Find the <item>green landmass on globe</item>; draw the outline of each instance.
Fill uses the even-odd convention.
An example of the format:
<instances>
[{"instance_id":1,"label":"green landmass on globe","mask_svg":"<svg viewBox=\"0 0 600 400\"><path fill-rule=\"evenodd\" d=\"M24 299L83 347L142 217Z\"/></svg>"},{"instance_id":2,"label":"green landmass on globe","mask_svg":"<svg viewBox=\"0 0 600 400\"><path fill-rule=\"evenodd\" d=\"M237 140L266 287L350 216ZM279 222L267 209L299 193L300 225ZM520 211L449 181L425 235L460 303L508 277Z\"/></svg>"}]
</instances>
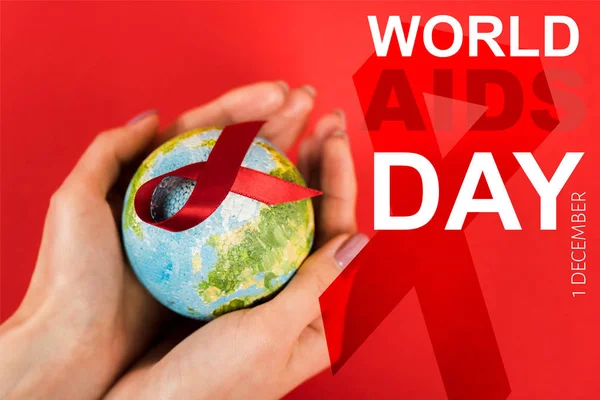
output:
<instances>
[{"instance_id":1,"label":"green landmass on globe","mask_svg":"<svg viewBox=\"0 0 600 400\"><path fill-rule=\"evenodd\" d=\"M126 253L139 280L163 304L181 314L194 318L207 320L231 311L250 306L269 298L289 280L311 250L314 232L314 219L311 199L269 206L231 192L218 210L200 225L183 232L169 232L142 222L135 212L133 199L138 188L146 181L187 164L206 160L220 133L217 127L188 132L168 141L153 152L142 164L132 179L125 198L122 227ZM250 148L242 165L305 186L302 176L290 160L264 139L256 139ZM163 193L163 206L167 216L172 215L184 205L195 183L189 182L172 182L170 188ZM157 196L158 187L153 198Z\"/></svg>"}]
</instances>

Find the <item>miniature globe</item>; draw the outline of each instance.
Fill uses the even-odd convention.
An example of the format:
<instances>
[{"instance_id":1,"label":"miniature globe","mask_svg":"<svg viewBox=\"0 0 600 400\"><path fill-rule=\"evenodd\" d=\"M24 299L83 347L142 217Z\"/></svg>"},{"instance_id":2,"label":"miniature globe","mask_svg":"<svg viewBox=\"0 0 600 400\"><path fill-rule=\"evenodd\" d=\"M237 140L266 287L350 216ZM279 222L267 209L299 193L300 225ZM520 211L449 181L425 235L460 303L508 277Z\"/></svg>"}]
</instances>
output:
<instances>
[{"instance_id":1,"label":"miniature globe","mask_svg":"<svg viewBox=\"0 0 600 400\"><path fill-rule=\"evenodd\" d=\"M148 180L192 163L206 161L221 131L218 127L188 132L172 139L155 150L141 165L132 179L125 196L122 223L123 242L127 256L139 280L158 301L175 312L195 319L208 320L230 311L251 306L272 296L291 278L310 251L314 234L314 218L312 204L310 199L270 206L231 192L213 214L203 222L190 229L179 232L171 232L145 223L139 219L134 208L134 199L137 189ZM302 176L292 163L269 142L261 138L255 138L241 165L305 186ZM195 181L177 177L165 177L155 190L151 202L151 216L157 222L173 215L185 204L195 185Z\"/></svg>"}]
</instances>

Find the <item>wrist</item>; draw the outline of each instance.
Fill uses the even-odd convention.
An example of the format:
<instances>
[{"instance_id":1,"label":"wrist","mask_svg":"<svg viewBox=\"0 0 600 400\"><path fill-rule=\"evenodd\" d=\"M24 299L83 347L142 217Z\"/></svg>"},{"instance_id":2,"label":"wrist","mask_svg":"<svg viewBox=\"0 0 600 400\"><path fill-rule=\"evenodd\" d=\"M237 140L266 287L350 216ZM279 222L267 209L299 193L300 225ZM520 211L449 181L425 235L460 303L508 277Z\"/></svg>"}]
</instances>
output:
<instances>
[{"instance_id":1,"label":"wrist","mask_svg":"<svg viewBox=\"0 0 600 400\"><path fill-rule=\"evenodd\" d=\"M54 393L52 390L54 377L54 373L51 367L51 362L48 358L53 351L51 349L55 347L52 343L50 332L46 332L41 335L35 333L37 329L33 325L31 319L9 326L2 330L2 339L0 343L0 352L3 356L0 365L0 375L2 379L2 385L0 389L0 398L36 398L41 393L47 392ZM63 363L57 357L53 362ZM49 349L44 351L41 349Z\"/></svg>"},{"instance_id":2,"label":"wrist","mask_svg":"<svg viewBox=\"0 0 600 400\"><path fill-rule=\"evenodd\" d=\"M30 399L41 398L99 398L111 383L117 373L111 370L112 354L104 343L100 343L87 332L74 328L73 323L45 315L48 310L42 308L39 312L2 327L0 345L0 378L2 382L0 389L0 398L26 398Z\"/></svg>"}]
</instances>

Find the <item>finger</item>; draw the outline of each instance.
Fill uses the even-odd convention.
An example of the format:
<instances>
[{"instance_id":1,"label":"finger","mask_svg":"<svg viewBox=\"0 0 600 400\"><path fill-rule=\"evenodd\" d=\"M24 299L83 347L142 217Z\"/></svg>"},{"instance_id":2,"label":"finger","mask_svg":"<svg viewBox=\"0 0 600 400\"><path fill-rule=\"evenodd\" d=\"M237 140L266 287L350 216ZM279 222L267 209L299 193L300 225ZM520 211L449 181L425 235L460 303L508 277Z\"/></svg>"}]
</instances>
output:
<instances>
[{"instance_id":1,"label":"finger","mask_svg":"<svg viewBox=\"0 0 600 400\"><path fill-rule=\"evenodd\" d=\"M301 141L298 151L298 156L297 165L299 170L301 174L304 178L306 182L308 187L318 189L314 181L313 175L315 174L316 165L313 159L313 153L317 151L316 140L312 135L308 136ZM314 204L315 199L313 199Z\"/></svg>"},{"instance_id":2,"label":"finger","mask_svg":"<svg viewBox=\"0 0 600 400\"><path fill-rule=\"evenodd\" d=\"M357 187L352 157L348 140L345 133L339 131L324 139L320 167L320 189L323 193L319 200L318 206L317 237L317 246L328 241L337 235L343 233L354 233L356 229L356 216L355 212Z\"/></svg>"},{"instance_id":3,"label":"finger","mask_svg":"<svg viewBox=\"0 0 600 400\"><path fill-rule=\"evenodd\" d=\"M104 132L98 135L86 150L65 182L67 186L73 185L84 188L88 191L96 192L104 196L116 181L123 166L145 150L154 136L159 124L159 118L154 110L135 118L127 125Z\"/></svg>"},{"instance_id":4,"label":"finger","mask_svg":"<svg viewBox=\"0 0 600 400\"><path fill-rule=\"evenodd\" d=\"M302 331L293 348L287 365L289 373L298 381L305 381L323 370L328 366L330 361L326 339L322 326L322 321L320 317L316 320L321 324L321 327L311 324Z\"/></svg>"},{"instance_id":5,"label":"finger","mask_svg":"<svg viewBox=\"0 0 600 400\"><path fill-rule=\"evenodd\" d=\"M363 234L356 234L352 236L340 235L334 238L307 259L286 288L270 302L265 304L265 312L271 313L278 318L286 318L284 325L288 327L292 333L299 334L320 315L319 297L339 273L342 269L346 267L350 262L368 242L368 237Z\"/></svg>"},{"instance_id":6,"label":"finger","mask_svg":"<svg viewBox=\"0 0 600 400\"><path fill-rule=\"evenodd\" d=\"M223 126L246 121L266 119L281 108L284 104L288 93L288 88L285 82L280 81L276 82L261 82L233 89L227 92L215 100L199 107L186 111L173 122L160 136L155 144L157 145L181 133L197 128L212 126Z\"/></svg>"},{"instance_id":7,"label":"finger","mask_svg":"<svg viewBox=\"0 0 600 400\"><path fill-rule=\"evenodd\" d=\"M319 120L315 126L314 132L314 136L321 140L334 132L339 131L345 131L346 129L345 115L342 109L336 109L330 113L325 115L321 118Z\"/></svg>"},{"instance_id":8,"label":"finger","mask_svg":"<svg viewBox=\"0 0 600 400\"><path fill-rule=\"evenodd\" d=\"M323 139L337 131L345 131L345 116L342 110L338 109L326 114L317 121L313 134L304 139L300 146L298 154L298 166L300 171L308 182L310 187L316 188L320 188L320 183L317 178L319 174L319 167L321 156L321 150Z\"/></svg>"},{"instance_id":9,"label":"finger","mask_svg":"<svg viewBox=\"0 0 600 400\"><path fill-rule=\"evenodd\" d=\"M291 90L283 107L272 116L262 129L261 136L270 141L283 151L286 151L291 146L298 136L304 129L314 105L315 89L308 85Z\"/></svg>"}]
</instances>

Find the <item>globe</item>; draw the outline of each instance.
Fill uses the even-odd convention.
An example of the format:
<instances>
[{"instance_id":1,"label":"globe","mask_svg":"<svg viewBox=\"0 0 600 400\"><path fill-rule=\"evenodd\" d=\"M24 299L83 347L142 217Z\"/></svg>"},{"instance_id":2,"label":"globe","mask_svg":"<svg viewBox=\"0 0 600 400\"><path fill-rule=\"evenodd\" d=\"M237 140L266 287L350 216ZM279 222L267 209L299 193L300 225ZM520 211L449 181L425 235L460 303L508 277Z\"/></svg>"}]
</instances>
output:
<instances>
[{"instance_id":1,"label":"globe","mask_svg":"<svg viewBox=\"0 0 600 400\"><path fill-rule=\"evenodd\" d=\"M166 142L147 157L133 177L126 192L122 218L122 233L126 255L139 280L158 301L179 314L196 319L209 320L228 312L266 301L288 282L310 251L314 234L314 214L310 199L270 206L249 198L230 192L217 210L201 223L190 229L179 232L171 232L145 223L139 219L134 208L134 199L137 189L148 180L192 163L206 161L221 132L218 127L189 131ZM290 160L265 139L255 138L241 165L305 186L302 176ZM195 181L177 177L165 177L154 191L150 207L152 218L156 221L164 220L177 212L185 203L195 186Z\"/></svg>"}]
</instances>

